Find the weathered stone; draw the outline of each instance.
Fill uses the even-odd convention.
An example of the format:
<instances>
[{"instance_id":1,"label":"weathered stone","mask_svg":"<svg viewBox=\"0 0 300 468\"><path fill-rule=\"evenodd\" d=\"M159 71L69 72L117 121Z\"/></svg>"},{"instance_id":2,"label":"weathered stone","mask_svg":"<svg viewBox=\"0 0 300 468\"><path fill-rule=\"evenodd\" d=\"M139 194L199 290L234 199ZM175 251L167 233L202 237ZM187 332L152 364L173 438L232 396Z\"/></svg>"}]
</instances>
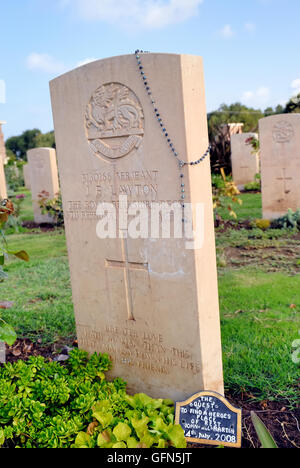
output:
<instances>
[{"instance_id":1,"label":"weathered stone","mask_svg":"<svg viewBox=\"0 0 300 468\"><path fill-rule=\"evenodd\" d=\"M231 151L232 169L233 179L236 185L241 188L245 185L254 181L256 176L260 171L260 163L258 154L253 154L253 149L251 145L247 144L247 140L252 137L258 138L258 135L254 133L244 133L232 135L231 140Z\"/></svg>"},{"instance_id":2,"label":"weathered stone","mask_svg":"<svg viewBox=\"0 0 300 468\"><path fill-rule=\"evenodd\" d=\"M171 138L182 159L187 162L200 158L207 150L208 139L202 60L198 57L162 54L143 54L144 70L154 95L148 96L134 56L122 56L95 62L75 70L51 82L51 90L59 168L64 206L65 219L79 347L91 352L107 352L112 356L114 366L110 376L125 378L131 392L146 392L154 397L183 399L202 389L224 392L223 381L217 280L210 166L208 158L199 165L186 166L180 170L174 152L162 130L160 118L166 124ZM200 206L204 218L201 224L203 240L196 250L188 249L185 238L147 236L133 239L124 220L118 215L117 237L99 239L102 215L99 208L105 201L111 210L119 213L126 194L128 203L137 202L147 208L161 202L170 203L179 201L185 192L185 202ZM154 115L156 105L163 117ZM180 206L180 228L182 215Z\"/></svg>"},{"instance_id":3,"label":"weathered stone","mask_svg":"<svg viewBox=\"0 0 300 468\"><path fill-rule=\"evenodd\" d=\"M289 209L296 211L300 206L300 186L298 177L300 168L300 114L287 114L285 115L277 115L265 118L260 121L259 125L261 148L262 193L263 205L263 217L266 219L274 219L286 214Z\"/></svg>"},{"instance_id":4,"label":"weathered stone","mask_svg":"<svg viewBox=\"0 0 300 468\"><path fill-rule=\"evenodd\" d=\"M34 219L37 224L48 223L54 222L53 220L48 214L42 214L39 202L39 196L44 192L46 198L51 199L55 198L59 192L59 186L56 156L56 151L51 148L36 148L28 151L27 156L30 168L31 187L34 213Z\"/></svg>"},{"instance_id":5,"label":"weathered stone","mask_svg":"<svg viewBox=\"0 0 300 468\"><path fill-rule=\"evenodd\" d=\"M30 168L29 164L25 164L23 167L23 172L25 187L29 190L31 190L31 183Z\"/></svg>"}]
</instances>

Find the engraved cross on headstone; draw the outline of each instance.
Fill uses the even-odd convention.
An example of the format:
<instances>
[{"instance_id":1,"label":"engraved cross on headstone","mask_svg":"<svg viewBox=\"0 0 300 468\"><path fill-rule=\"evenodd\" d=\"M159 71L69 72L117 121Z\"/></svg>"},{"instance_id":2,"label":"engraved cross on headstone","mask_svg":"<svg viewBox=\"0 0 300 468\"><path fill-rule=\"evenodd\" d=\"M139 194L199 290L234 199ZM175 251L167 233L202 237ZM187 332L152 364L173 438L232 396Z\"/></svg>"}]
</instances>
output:
<instances>
[{"instance_id":1,"label":"engraved cross on headstone","mask_svg":"<svg viewBox=\"0 0 300 468\"><path fill-rule=\"evenodd\" d=\"M122 231L120 232L122 244L122 260L120 261L110 260L106 259L106 268L120 268L124 270L124 278L126 298L127 311L128 315L128 320L135 321L133 310L133 301L131 281L131 270L140 270L148 272L148 263L129 262L128 254L127 233Z\"/></svg>"},{"instance_id":2,"label":"engraved cross on headstone","mask_svg":"<svg viewBox=\"0 0 300 468\"><path fill-rule=\"evenodd\" d=\"M283 177L279 178L276 179L284 182L284 190L285 194L289 194L290 192L291 191L287 189L287 183L285 182L293 180L293 178L289 177L286 176L286 168L283 168L283 175L284 173Z\"/></svg>"}]
</instances>

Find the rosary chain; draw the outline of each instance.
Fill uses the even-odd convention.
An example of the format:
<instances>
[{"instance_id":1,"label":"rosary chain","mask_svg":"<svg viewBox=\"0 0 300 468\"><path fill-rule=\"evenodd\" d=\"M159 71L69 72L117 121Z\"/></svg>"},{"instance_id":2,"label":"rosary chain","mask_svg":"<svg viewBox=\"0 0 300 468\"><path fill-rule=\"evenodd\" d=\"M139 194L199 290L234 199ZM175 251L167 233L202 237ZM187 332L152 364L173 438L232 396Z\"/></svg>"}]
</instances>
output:
<instances>
[{"instance_id":1,"label":"rosary chain","mask_svg":"<svg viewBox=\"0 0 300 468\"><path fill-rule=\"evenodd\" d=\"M156 105L156 101L152 97L152 92L149 83L149 81L145 73L143 65L141 59L141 54L150 53L136 49L135 53L140 73L147 93L151 99L151 103L152 103L155 116L160 126L165 137L169 147L174 156L179 159L179 154L176 149L170 137L166 127L161 117L159 110ZM193 166L199 164L205 160L209 155L211 150L211 146L210 144L207 150L199 159L189 163L182 160L178 159L179 165L181 168L187 165Z\"/></svg>"},{"instance_id":2,"label":"rosary chain","mask_svg":"<svg viewBox=\"0 0 300 468\"><path fill-rule=\"evenodd\" d=\"M138 68L140 74L144 84L146 92L151 100L151 103L153 107L155 117L158 122L165 137L168 145L171 152L177 160L179 165L180 173L180 181L181 205L183 212L183 217L182 222L184 223L186 221L184 217L185 205L185 197L186 199L185 190L184 175L182 169L186 166L194 166L199 164L203 162L210 154L211 148L211 144L205 153L198 160L191 162L185 162L179 158L179 154L174 145L169 135L169 133L164 123L159 110L157 106L156 102L153 97L151 89L149 84L149 80L146 75L145 72L141 57L141 53L142 54L150 53L140 50L135 50L135 56L137 60Z\"/></svg>"}]
</instances>

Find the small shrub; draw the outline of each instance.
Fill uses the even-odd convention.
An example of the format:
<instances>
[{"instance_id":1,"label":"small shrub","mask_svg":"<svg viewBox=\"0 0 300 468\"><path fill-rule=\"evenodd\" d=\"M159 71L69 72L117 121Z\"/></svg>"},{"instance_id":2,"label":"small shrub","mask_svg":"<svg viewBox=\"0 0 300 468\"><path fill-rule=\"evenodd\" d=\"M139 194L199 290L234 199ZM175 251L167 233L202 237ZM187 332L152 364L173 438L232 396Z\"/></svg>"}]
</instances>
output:
<instances>
[{"instance_id":1,"label":"small shrub","mask_svg":"<svg viewBox=\"0 0 300 468\"><path fill-rule=\"evenodd\" d=\"M19 251L10 251L9 246L4 234L4 229L8 222L14 214L15 210L14 204L10 200L6 199L4 200L0 200L0 284L7 278L7 274L3 268L8 257L10 255L27 262L29 261L29 257L27 253L23 250ZM15 342L17 337L15 332L13 328L3 320L0 315L0 341L6 342L7 344L11 345ZM0 395L1 393L1 386L0 388Z\"/></svg>"},{"instance_id":2,"label":"small shrub","mask_svg":"<svg viewBox=\"0 0 300 468\"><path fill-rule=\"evenodd\" d=\"M245 184L244 189L245 192L260 192L261 190L261 176L260 174L256 174L255 179L254 181L248 184Z\"/></svg>"},{"instance_id":3,"label":"small shrub","mask_svg":"<svg viewBox=\"0 0 300 468\"><path fill-rule=\"evenodd\" d=\"M143 394L131 396L126 393L126 383L118 378L108 383L104 373L111 369L111 362L107 354L95 354L89 358L87 352L73 349L65 366L54 362L47 362L43 357L32 357L26 362L20 361L0 367L0 446L27 448L134 448L148 448L186 447L183 429L174 424L174 406L171 400L155 400Z\"/></svg>"},{"instance_id":4,"label":"small shrub","mask_svg":"<svg viewBox=\"0 0 300 468\"><path fill-rule=\"evenodd\" d=\"M215 216L216 220L220 222L222 218L221 217L218 210L221 208L227 208L231 217L237 220L237 216L233 208L232 203L237 203L242 206L242 200L237 196L241 194L240 193L234 182L226 175L224 170L222 167L220 176L214 176L213 183L213 205L215 212Z\"/></svg>"},{"instance_id":5,"label":"small shrub","mask_svg":"<svg viewBox=\"0 0 300 468\"><path fill-rule=\"evenodd\" d=\"M64 226L64 217L62 200L61 193L59 193L52 199L49 198L49 192L43 191L38 195L39 201L39 205L43 214L49 215L54 221L57 226Z\"/></svg>"},{"instance_id":6,"label":"small shrub","mask_svg":"<svg viewBox=\"0 0 300 468\"><path fill-rule=\"evenodd\" d=\"M277 219L272 221L271 226L274 229L293 229L295 228L300 229L300 209L298 209L295 213L294 211L290 209L287 214Z\"/></svg>"},{"instance_id":7,"label":"small shrub","mask_svg":"<svg viewBox=\"0 0 300 468\"><path fill-rule=\"evenodd\" d=\"M271 222L270 220L262 219L257 219L255 222L255 226L260 229L264 231L270 228L271 226Z\"/></svg>"},{"instance_id":8,"label":"small shrub","mask_svg":"<svg viewBox=\"0 0 300 468\"><path fill-rule=\"evenodd\" d=\"M23 188L24 188L24 183L23 168L22 170L23 163L21 162L15 162L9 164L5 166L5 172L6 182L9 190L13 192L15 192Z\"/></svg>"}]
</instances>

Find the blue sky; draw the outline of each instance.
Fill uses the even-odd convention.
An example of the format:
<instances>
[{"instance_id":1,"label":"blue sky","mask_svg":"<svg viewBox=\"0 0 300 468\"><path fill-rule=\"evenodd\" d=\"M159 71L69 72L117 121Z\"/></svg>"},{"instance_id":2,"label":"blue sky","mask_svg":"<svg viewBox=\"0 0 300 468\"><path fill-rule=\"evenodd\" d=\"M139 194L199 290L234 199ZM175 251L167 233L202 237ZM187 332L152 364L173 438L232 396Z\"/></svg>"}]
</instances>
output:
<instances>
[{"instance_id":1,"label":"blue sky","mask_svg":"<svg viewBox=\"0 0 300 468\"><path fill-rule=\"evenodd\" d=\"M38 128L45 132L53 129L48 83L53 78L85 61L134 52L137 48L158 52L184 53L204 56L207 103L208 110L216 109L222 103L242 102L250 106L262 108L284 102L300 91L300 30L299 26L300 0L91 0L0 0L0 120L8 121L4 131L6 137L18 134L27 129ZM6 92L4 97L4 83Z\"/></svg>"}]
</instances>

